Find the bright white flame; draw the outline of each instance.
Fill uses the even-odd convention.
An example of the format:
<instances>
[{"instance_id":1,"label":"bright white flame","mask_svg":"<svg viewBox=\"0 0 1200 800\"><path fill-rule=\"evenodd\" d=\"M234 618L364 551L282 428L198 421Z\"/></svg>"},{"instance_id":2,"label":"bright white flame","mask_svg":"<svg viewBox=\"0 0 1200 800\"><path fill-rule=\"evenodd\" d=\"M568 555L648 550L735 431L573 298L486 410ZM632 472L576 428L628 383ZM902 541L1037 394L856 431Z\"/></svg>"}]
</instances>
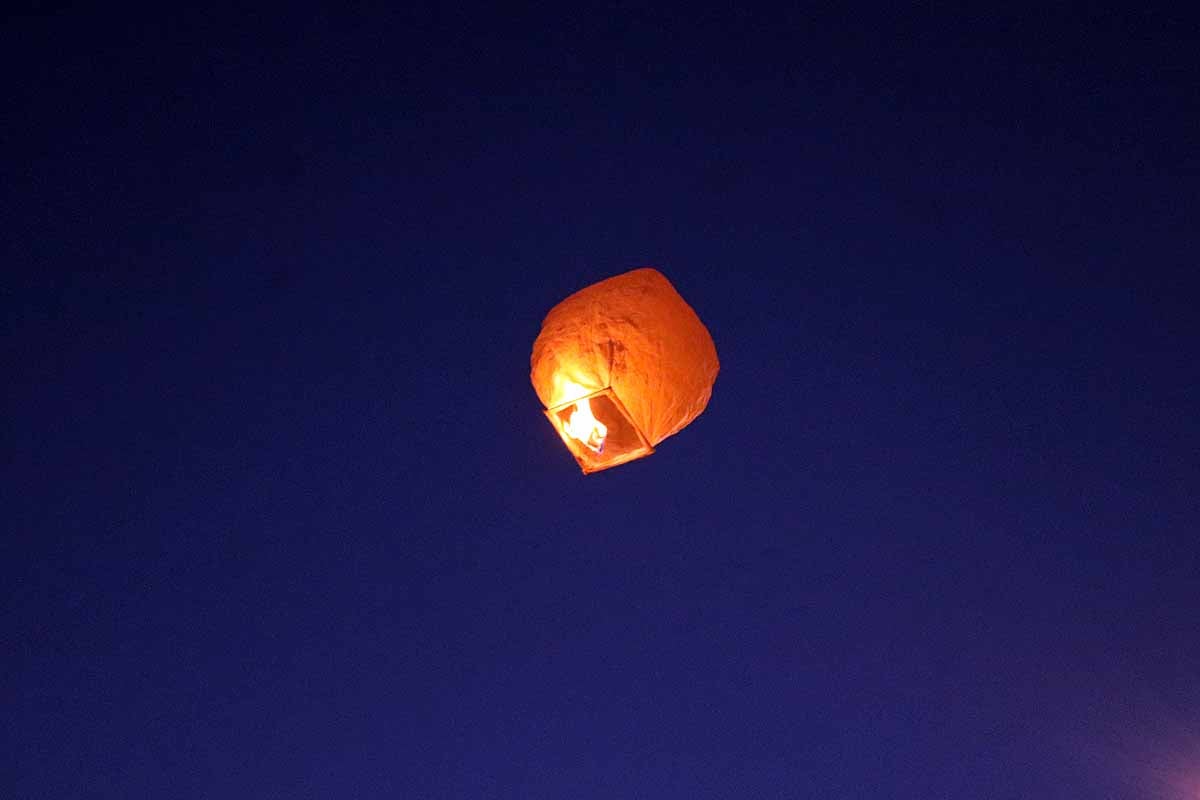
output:
<instances>
[{"instance_id":1,"label":"bright white flame","mask_svg":"<svg viewBox=\"0 0 1200 800\"><path fill-rule=\"evenodd\" d=\"M595 418L590 407L590 402L588 398L583 398L576 402L568 420L563 425L563 429L566 434L582 443L594 452L598 453L602 452L607 433L607 426Z\"/></svg>"}]
</instances>

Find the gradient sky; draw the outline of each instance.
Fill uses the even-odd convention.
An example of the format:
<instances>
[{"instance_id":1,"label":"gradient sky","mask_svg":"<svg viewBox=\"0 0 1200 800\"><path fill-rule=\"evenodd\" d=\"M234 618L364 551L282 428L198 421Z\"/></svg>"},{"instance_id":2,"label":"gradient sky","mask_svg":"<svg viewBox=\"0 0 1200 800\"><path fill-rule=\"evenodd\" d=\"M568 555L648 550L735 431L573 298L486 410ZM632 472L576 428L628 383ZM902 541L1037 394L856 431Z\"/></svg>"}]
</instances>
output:
<instances>
[{"instance_id":1,"label":"gradient sky","mask_svg":"<svg viewBox=\"0 0 1200 800\"><path fill-rule=\"evenodd\" d=\"M0 794L14 798L956 798L1188 798L1200 785L1200 431L1196 423L1198 192L1196 27L1160 11L914 12L647 11L632 3L571 14L560 9L156 10L137 17L48 3L3 22L2 227L5 533L0 540ZM649 458L585 479L548 424L528 380L528 352L548 308L582 286L644 264L662 269L710 328L723 364L708 411Z\"/></svg>"}]
</instances>

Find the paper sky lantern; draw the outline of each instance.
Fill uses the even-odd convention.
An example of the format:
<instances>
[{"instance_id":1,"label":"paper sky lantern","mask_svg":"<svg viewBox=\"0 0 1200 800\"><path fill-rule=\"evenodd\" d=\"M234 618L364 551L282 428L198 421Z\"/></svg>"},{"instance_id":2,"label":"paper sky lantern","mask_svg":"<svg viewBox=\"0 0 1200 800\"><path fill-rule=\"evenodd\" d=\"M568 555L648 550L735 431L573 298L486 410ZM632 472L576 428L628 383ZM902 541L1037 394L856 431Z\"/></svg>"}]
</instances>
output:
<instances>
[{"instance_id":1,"label":"paper sky lantern","mask_svg":"<svg viewBox=\"0 0 1200 800\"><path fill-rule=\"evenodd\" d=\"M532 349L531 382L546 409L545 413L585 474L613 467L654 453L654 446L690 424L706 407L720 366L713 341L704 324L664 276L654 269L642 268L607 279L571 295L549 311Z\"/></svg>"}]
</instances>

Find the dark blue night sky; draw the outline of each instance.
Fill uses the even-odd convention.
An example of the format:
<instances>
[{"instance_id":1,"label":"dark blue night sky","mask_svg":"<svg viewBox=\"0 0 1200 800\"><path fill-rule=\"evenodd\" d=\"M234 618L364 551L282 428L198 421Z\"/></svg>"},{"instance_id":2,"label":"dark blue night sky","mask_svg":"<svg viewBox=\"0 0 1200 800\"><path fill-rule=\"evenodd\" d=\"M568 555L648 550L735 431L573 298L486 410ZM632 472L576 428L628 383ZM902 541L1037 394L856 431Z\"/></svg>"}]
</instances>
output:
<instances>
[{"instance_id":1,"label":"dark blue night sky","mask_svg":"<svg viewBox=\"0 0 1200 800\"><path fill-rule=\"evenodd\" d=\"M424 8L153 10L141 14L49 3L4 20L0 195L4 396L0 622L0 795L12 798L897 798L1195 798L1200 789L1200 443L1195 275L1200 248L1197 29L1179 13L1136 11L793 10ZM649 458L584 478L547 421L529 382L529 351L546 311L570 292L644 264L662 270L710 328L723 364L708 411Z\"/></svg>"}]
</instances>

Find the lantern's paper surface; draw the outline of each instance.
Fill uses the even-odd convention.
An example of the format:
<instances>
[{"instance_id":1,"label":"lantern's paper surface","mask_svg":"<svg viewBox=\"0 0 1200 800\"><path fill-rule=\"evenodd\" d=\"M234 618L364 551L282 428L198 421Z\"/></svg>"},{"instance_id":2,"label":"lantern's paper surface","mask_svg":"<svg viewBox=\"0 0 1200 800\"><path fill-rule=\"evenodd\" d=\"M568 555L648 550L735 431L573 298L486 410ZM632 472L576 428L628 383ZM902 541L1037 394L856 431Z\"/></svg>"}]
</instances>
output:
<instances>
[{"instance_id":1,"label":"lantern's paper surface","mask_svg":"<svg viewBox=\"0 0 1200 800\"><path fill-rule=\"evenodd\" d=\"M720 364L708 329L665 277L655 269L643 268L604 280L575 293L551 309L534 344L531 359L531 381L550 419L586 474L651 454L655 445L688 425L706 408Z\"/></svg>"}]
</instances>

